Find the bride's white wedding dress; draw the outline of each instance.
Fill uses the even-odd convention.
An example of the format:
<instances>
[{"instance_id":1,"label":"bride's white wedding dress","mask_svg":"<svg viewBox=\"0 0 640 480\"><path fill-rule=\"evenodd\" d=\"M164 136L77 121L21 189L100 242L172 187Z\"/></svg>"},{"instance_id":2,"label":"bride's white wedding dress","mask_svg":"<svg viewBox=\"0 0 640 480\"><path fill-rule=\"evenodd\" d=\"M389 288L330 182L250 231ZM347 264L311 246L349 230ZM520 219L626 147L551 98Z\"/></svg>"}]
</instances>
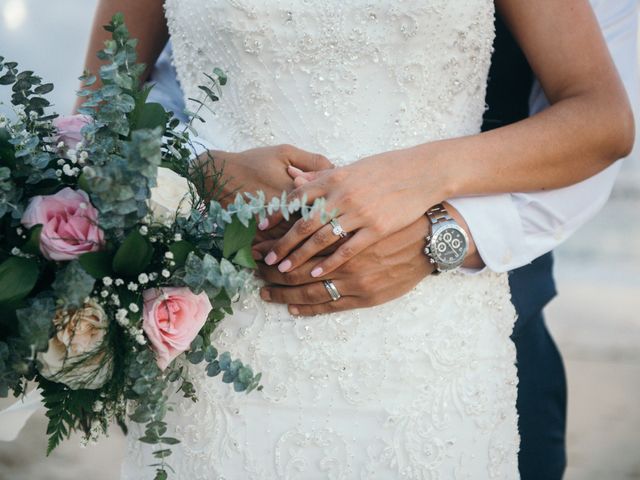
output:
<instances>
[{"instance_id":1,"label":"bride's white wedding dress","mask_svg":"<svg viewBox=\"0 0 640 480\"><path fill-rule=\"evenodd\" d=\"M194 404L175 395L176 409L167 417L182 443L173 447L174 454L168 459L178 479L270 480L275 479L518 479L515 348L509 338L515 317L506 276L488 272L477 275L447 274L428 277L406 296L378 307L311 318L291 318L285 307L265 304L255 297L244 299L215 332L215 344L263 373L264 390L245 395L193 368L200 401ZM341 165L366 155L480 131L493 38L493 0L167 0L166 5L177 70L186 97L201 97L198 85L208 84L202 73L221 67L230 77L220 102L213 106L215 113L202 112L208 122L197 127L200 134L220 148L233 151L286 142L324 155ZM123 471L124 478L136 480L153 477L151 449L138 441L133 430Z\"/></svg>"}]
</instances>

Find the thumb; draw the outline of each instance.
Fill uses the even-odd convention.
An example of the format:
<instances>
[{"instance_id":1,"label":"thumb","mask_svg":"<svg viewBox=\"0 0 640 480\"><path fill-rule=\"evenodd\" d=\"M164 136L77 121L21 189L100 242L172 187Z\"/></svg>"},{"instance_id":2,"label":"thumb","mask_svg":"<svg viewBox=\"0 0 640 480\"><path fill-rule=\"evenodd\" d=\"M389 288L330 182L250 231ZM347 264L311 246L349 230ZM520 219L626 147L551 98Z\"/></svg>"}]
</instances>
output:
<instances>
[{"instance_id":1,"label":"thumb","mask_svg":"<svg viewBox=\"0 0 640 480\"><path fill-rule=\"evenodd\" d=\"M307 151L299 150L293 155L291 155L289 159L292 166L296 167L304 171L316 171L334 168L334 166L324 155L306 152Z\"/></svg>"}]
</instances>

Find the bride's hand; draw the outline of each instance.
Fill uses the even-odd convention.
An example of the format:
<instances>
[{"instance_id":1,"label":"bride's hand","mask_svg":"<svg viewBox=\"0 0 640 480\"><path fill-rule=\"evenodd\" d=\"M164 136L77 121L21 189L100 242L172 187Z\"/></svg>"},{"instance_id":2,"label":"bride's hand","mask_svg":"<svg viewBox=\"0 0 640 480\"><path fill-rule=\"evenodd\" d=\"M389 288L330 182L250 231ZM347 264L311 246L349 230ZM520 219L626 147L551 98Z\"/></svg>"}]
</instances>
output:
<instances>
[{"instance_id":1,"label":"bride's hand","mask_svg":"<svg viewBox=\"0 0 640 480\"><path fill-rule=\"evenodd\" d=\"M205 179L202 195L207 196L213 194L220 200L223 205L233 202L236 193L263 191L268 199L281 195L282 191L290 191L295 187L291 177L287 172L287 167L292 166L307 170L320 170L334 167L324 156L305 151L290 145L279 145L252 149L240 152L229 152L213 150L201 154L195 162L196 168L204 169ZM223 176L220 180L216 176L220 171ZM217 182L218 190L213 190Z\"/></svg>"},{"instance_id":2,"label":"bride's hand","mask_svg":"<svg viewBox=\"0 0 640 480\"><path fill-rule=\"evenodd\" d=\"M310 316L378 305L399 297L410 291L419 282L433 272L434 268L423 251L425 244L425 237L429 228L426 216L421 216L416 222L398 232L371 246L326 277L312 278L309 273L320 258L314 257L294 271L283 273L273 266L268 266L262 262L258 262L259 276L268 283L260 291L262 299L268 302L287 304L292 315ZM332 301L322 280L332 280L341 295L337 301ZM259 253L266 253L274 241L267 241L254 247Z\"/></svg>"},{"instance_id":3,"label":"bride's hand","mask_svg":"<svg viewBox=\"0 0 640 480\"><path fill-rule=\"evenodd\" d=\"M340 236L334 231L335 221L348 234L348 238L333 254L316 264L311 272L311 277L321 277L333 271L369 246L415 222L433 205L446 198L445 192L441 192L437 180L427 172L420 171L411 150L407 149L367 157L345 167L319 172L303 172L298 169L289 167L289 173L293 176L298 187L292 194L292 198L302 198L305 194L309 203L320 197L326 198L326 212L338 211L334 224L323 225L318 214L307 220L300 220L277 242L265 258L265 263L272 265L279 261L278 269L283 273L293 270L339 240Z\"/></svg>"}]
</instances>

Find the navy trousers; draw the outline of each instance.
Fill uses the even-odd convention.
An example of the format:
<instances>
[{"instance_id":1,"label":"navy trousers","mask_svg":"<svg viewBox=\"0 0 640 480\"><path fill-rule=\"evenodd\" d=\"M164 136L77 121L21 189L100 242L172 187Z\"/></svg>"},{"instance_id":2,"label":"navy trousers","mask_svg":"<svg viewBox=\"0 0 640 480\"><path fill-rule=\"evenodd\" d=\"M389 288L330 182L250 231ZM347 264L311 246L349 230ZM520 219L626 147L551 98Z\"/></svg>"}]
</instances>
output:
<instances>
[{"instance_id":1,"label":"navy trousers","mask_svg":"<svg viewBox=\"0 0 640 480\"><path fill-rule=\"evenodd\" d=\"M545 255L527 266L512 272L510 276L512 299L518 313L518 317L512 337L517 350L517 363L519 380L517 406L519 417L519 428L521 439L521 447L519 455L519 468L522 480L561 480L566 466L566 451L565 446L567 391L565 371L560 354L545 324L542 309L555 295L555 285L551 276L553 261L551 255Z\"/></svg>"}]
</instances>

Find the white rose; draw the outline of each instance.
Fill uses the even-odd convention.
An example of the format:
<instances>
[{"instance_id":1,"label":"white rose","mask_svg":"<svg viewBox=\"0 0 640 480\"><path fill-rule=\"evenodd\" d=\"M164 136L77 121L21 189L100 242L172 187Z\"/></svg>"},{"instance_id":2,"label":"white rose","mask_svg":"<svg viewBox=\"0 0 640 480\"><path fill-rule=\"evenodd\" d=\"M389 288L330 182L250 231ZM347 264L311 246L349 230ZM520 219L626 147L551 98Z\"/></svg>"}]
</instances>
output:
<instances>
[{"instance_id":1,"label":"white rose","mask_svg":"<svg viewBox=\"0 0 640 480\"><path fill-rule=\"evenodd\" d=\"M112 376L112 363L110 355L108 355L104 341L108 326L108 319L102 307L93 300L89 300L82 308L71 310L58 310L53 321L56 328L56 333L49 341L48 351L38 354L38 359L41 363L40 374L51 381L62 383L73 389L97 389L104 385Z\"/></svg>"},{"instance_id":2,"label":"white rose","mask_svg":"<svg viewBox=\"0 0 640 480\"><path fill-rule=\"evenodd\" d=\"M191 211L190 184L187 179L168 168L158 167L157 186L151 189L151 195L149 207L155 220L160 221L172 220L178 213L178 216L188 216Z\"/></svg>"}]
</instances>

